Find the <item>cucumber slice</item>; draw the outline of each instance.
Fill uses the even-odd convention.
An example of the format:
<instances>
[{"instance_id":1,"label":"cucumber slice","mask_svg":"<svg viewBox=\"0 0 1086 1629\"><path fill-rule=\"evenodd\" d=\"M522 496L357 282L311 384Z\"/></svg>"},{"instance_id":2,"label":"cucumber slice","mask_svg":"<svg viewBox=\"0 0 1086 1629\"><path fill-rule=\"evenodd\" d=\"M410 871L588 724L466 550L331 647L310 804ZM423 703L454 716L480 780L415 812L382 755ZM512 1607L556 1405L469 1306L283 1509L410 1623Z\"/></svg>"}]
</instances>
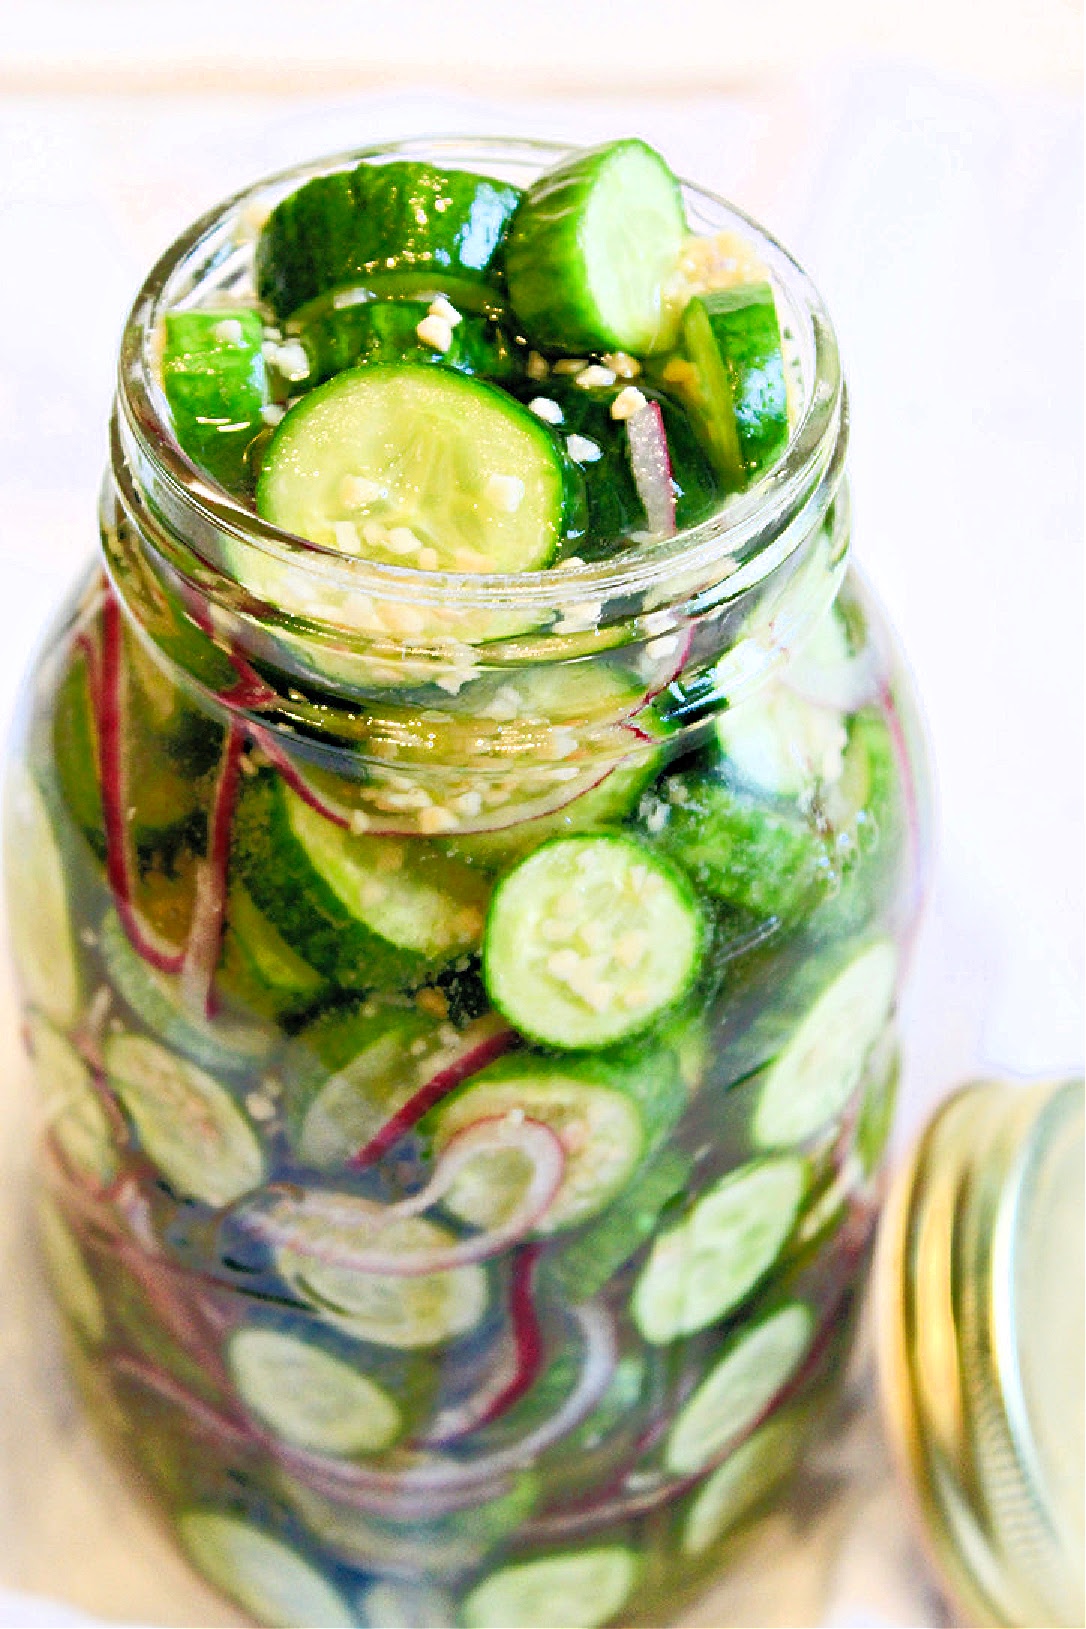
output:
<instances>
[{"instance_id":1,"label":"cucumber slice","mask_svg":"<svg viewBox=\"0 0 1086 1629\"><path fill-rule=\"evenodd\" d=\"M264 1181L265 1162L258 1136L228 1091L212 1076L148 1038L121 1032L107 1037L104 1060L108 1080L133 1121L144 1150L176 1192L214 1206L227 1205Z\"/></svg>"},{"instance_id":2,"label":"cucumber slice","mask_svg":"<svg viewBox=\"0 0 1086 1629\"><path fill-rule=\"evenodd\" d=\"M401 1411L389 1393L357 1368L301 1336L272 1328L252 1326L238 1330L230 1339L226 1355L231 1378L247 1407L283 1440L318 1453L344 1456L380 1453L394 1443L405 1429Z\"/></svg>"},{"instance_id":3,"label":"cucumber slice","mask_svg":"<svg viewBox=\"0 0 1086 1629\"><path fill-rule=\"evenodd\" d=\"M336 305L323 296L295 314L287 329L304 348L309 370L303 384L308 390L347 368L376 363L438 365L505 384L523 378L522 352L514 348L496 320L467 310L452 328L447 350L439 350L419 339L418 327L430 315L431 297L416 299L361 299Z\"/></svg>"},{"instance_id":4,"label":"cucumber slice","mask_svg":"<svg viewBox=\"0 0 1086 1629\"><path fill-rule=\"evenodd\" d=\"M61 806L66 816L83 835L98 858L103 860L106 852L104 816L100 784L97 732L92 706L86 660L79 657L72 661L57 690L53 715L53 756Z\"/></svg>"},{"instance_id":5,"label":"cucumber slice","mask_svg":"<svg viewBox=\"0 0 1086 1629\"><path fill-rule=\"evenodd\" d=\"M331 549L402 565L421 565L431 557L430 570L509 572L540 569L553 558L563 528L565 476L563 457L544 424L497 388L442 368L376 364L347 370L305 396L284 418L265 453L256 498L259 513L282 528ZM244 562L237 556L246 586L272 600L281 574L274 562Z\"/></svg>"},{"instance_id":6,"label":"cucumber slice","mask_svg":"<svg viewBox=\"0 0 1086 1629\"><path fill-rule=\"evenodd\" d=\"M506 249L506 276L515 313L532 343L569 352L623 350L637 354L668 347L673 340L672 321L665 305L664 287L678 260L686 233L681 187L659 154L642 142L632 139L581 152L540 177L529 189L514 218Z\"/></svg>"},{"instance_id":7,"label":"cucumber slice","mask_svg":"<svg viewBox=\"0 0 1086 1629\"><path fill-rule=\"evenodd\" d=\"M325 978L295 953L270 921L257 908L248 891L238 882L229 891L221 957L216 979L219 990L243 1010L273 1021L285 1019L313 1005L328 990Z\"/></svg>"},{"instance_id":8,"label":"cucumber slice","mask_svg":"<svg viewBox=\"0 0 1086 1629\"><path fill-rule=\"evenodd\" d=\"M5 875L12 956L27 1001L62 1029L70 1027L79 1015L81 1004L81 978L66 879L64 858L54 827L52 813L37 783L23 765L15 765L8 780L5 813Z\"/></svg>"},{"instance_id":9,"label":"cucumber slice","mask_svg":"<svg viewBox=\"0 0 1086 1629\"><path fill-rule=\"evenodd\" d=\"M450 1598L432 1585L416 1580L411 1582L383 1580L368 1585L362 1599L365 1622L370 1629L448 1629L453 1622L454 1610Z\"/></svg>"},{"instance_id":10,"label":"cucumber slice","mask_svg":"<svg viewBox=\"0 0 1086 1629\"><path fill-rule=\"evenodd\" d=\"M102 959L115 990L133 1014L168 1047L206 1069L234 1073L265 1060L276 1041L274 1030L232 1023L221 1018L213 1020L189 1007L179 976L157 973L132 946L116 914L112 910L104 917L98 938Z\"/></svg>"},{"instance_id":11,"label":"cucumber slice","mask_svg":"<svg viewBox=\"0 0 1086 1629\"><path fill-rule=\"evenodd\" d=\"M399 1276L357 1272L284 1247L276 1252L276 1269L298 1297L327 1320L362 1340L403 1350L436 1346L465 1334L479 1322L488 1304L488 1282L484 1269L474 1265L431 1274ZM389 1226L381 1231L382 1249L402 1248L405 1254L452 1243L449 1230L421 1218L408 1218ZM338 1233L349 1246L351 1231L314 1222L298 1224L319 1229L321 1241L332 1255Z\"/></svg>"},{"instance_id":12,"label":"cucumber slice","mask_svg":"<svg viewBox=\"0 0 1086 1629\"><path fill-rule=\"evenodd\" d=\"M738 777L766 795L799 799L809 804L819 788L832 787L841 778L848 735L843 715L807 700L780 684L771 684L750 699L720 715L715 724L716 740Z\"/></svg>"},{"instance_id":13,"label":"cucumber slice","mask_svg":"<svg viewBox=\"0 0 1086 1629\"><path fill-rule=\"evenodd\" d=\"M31 1013L29 1020L30 1049L36 1078L43 1095L48 1126L64 1157L74 1169L101 1187L106 1186L117 1173L117 1158L109 1120L104 1107L93 1088L90 1069L69 1041L38 1013Z\"/></svg>"},{"instance_id":14,"label":"cucumber slice","mask_svg":"<svg viewBox=\"0 0 1086 1629\"><path fill-rule=\"evenodd\" d=\"M677 1149L667 1149L635 1175L625 1190L618 1194L599 1221L589 1227L548 1265L548 1277L564 1297L575 1303L594 1297L655 1232L662 1211L684 1192L693 1165L689 1157Z\"/></svg>"},{"instance_id":15,"label":"cucumber slice","mask_svg":"<svg viewBox=\"0 0 1086 1629\"><path fill-rule=\"evenodd\" d=\"M52 1201L39 1198L36 1215L39 1240L52 1288L61 1309L85 1340L96 1346L105 1340L107 1328L107 1317L101 1294L86 1265L83 1254L72 1231Z\"/></svg>"},{"instance_id":16,"label":"cucumber slice","mask_svg":"<svg viewBox=\"0 0 1086 1629\"><path fill-rule=\"evenodd\" d=\"M682 1529L681 1543L683 1552L690 1557L700 1557L767 1499L792 1471L811 1429L807 1411L790 1409L772 1418L734 1451L703 1483L690 1505Z\"/></svg>"},{"instance_id":17,"label":"cucumber slice","mask_svg":"<svg viewBox=\"0 0 1086 1629\"><path fill-rule=\"evenodd\" d=\"M631 1310L638 1329L651 1344L662 1345L694 1333L724 1318L740 1306L766 1277L793 1231L810 1178L805 1160L784 1156L751 1162L730 1173L699 1199L681 1223L658 1239L635 1287Z\"/></svg>"},{"instance_id":18,"label":"cucumber slice","mask_svg":"<svg viewBox=\"0 0 1086 1629\"><path fill-rule=\"evenodd\" d=\"M823 990L766 1073L752 1118L752 1135L755 1145L766 1150L800 1144L837 1118L860 1082L868 1055L888 1023L894 1003L898 957L893 942L881 938L867 945Z\"/></svg>"},{"instance_id":19,"label":"cucumber slice","mask_svg":"<svg viewBox=\"0 0 1086 1629\"><path fill-rule=\"evenodd\" d=\"M432 1113L435 1146L439 1151L460 1131L480 1121L520 1113L551 1127L564 1146L567 1161L559 1190L536 1231L546 1235L577 1224L599 1212L622 1190L643 1155L648 1139L649 1116L621 1077L588 1064L568 1064L535 1057L512 1056L488 1066ZM517 1204L525 1177L523 1159L511 1152L477 1156L453 1185L443 1202L456 1217L483 1228L494 1226Z\"/></svg>"},{"instance_id":20,"label":"cucumber slice","mask_svg":"<svg viewBox=\"0 0 1086 1629\"><path fill-rule=\"evenodd\" d=\"M266 773L248 782L235 814L233 862L255 902L293 951L310 966L347 989L394 989L428 982L434 972L479 945L490 884L484 874L419 841L356 835L326 820L274 774Z\"/></svg>"},{"instance_id":21,"label":"cucumber slice","mask_svg":"<svg viewBox=\"0 0 1086 1629\"><path fill-rule=\"evenodd\" d=\"M467 1629L555 1629L599 1629L618 1613L629 1598L641 1570L641 1559L631 1550L619 1544L561 1553L504 1567L477 1584L461 1605L461 1619Z\"/></svg>"},{"instance_id":22,"label":"cucumber slice","mask_svg":"<svg viewBox=\"0 0 1086 1629\"><path fill-rule=\"evenodd\" d=\"M189 457L223 486L237 491L249 483L248 451L253 440L265 426L261 413L269 398L263 349L264 331L258 312L242 308L236 310L172 312L166 315L162 363L163 384L179 444Z\"/></svg>"},{"instance_id":23,"label":"cucumber slice","mask_svg":"<svg viewBox=\"0 0 1086 1629\"><path fill-rule=\"evenodd\" d=\"M746 284L693 297L685 308L682 321L682 348L696 372L696 384L688 388L686 399L721 477L733 490L757 479L779 456L789 439L784 360L774 297L768 283Z\"/></svg>"},{"instance_id":24,"label":"cucumber slice","mask_svg":"<svg viewBox=\"0 0 1086 1629\"><path fill-rule=\"evenodd\" d=\"M704 926L696 897L682 874L638 841L616 832L553 839L522 861L499 883L490 906L483 948L484 976L492 1002L514 1027L533 1040L564 1049L598 1049L642 1032L678 1001L694 980L704 944Z\"/></svg>"},{"instance_id":25,"label":"cucumber slice","mask_svg":"<svg viewBox=\"0 0 1086 1629\"><path fill-rule=\"evenodd\" d=\"M864 1174L868 1178L874 1175L888 1147L893 1126L901 1073L901 1058L899 1049L894 1045L883 1067L872 1069L872 1077L864 1095L855 1133L855 1150Z\"/></svg>"},{"instance_id":26,"label":"cucumber slice","mask_svg":"<svg viewBox=\"0 0 1086 1629\"><path fill-rule=\"evenodd\" d=\"M279 1629L352 1629L357 1620L344 1599L320 1572L291 1547L237 1515L223 1510L195 1509L182 1512L176 1522L181 1543L195 1567L225 1594L240 1604L259 1623Z\"/></svg>"},{"instance_id":27,"label":"cucumber slice","mask_svg":"<svg viewBox=\"0 0 1086 1629\"><path fill-rule=\"evenodd\" d=\"M667 1439L664 1458L667 1469L677 1475L693 1474L707 1466L730 1442L739 1440L793 1375L810 1343L815 1321L809 1307L800 1302L788 1302L752 1327L746 1324L728 1344L722 1356L677 1416Z\"/></svg>"},{"instance_id":28,"label":"cucumber slice","mask_svg":"<svg viewBox=\"0 0 1086 1629\"><path fill-rule=\"evenodd\" d=\"M443 171L416 161L397 161L384 164L361 163L357 168L312 180L277 204L264 227L256 251L256 273L259 296L282 318L333 285L365 283L375 272L446 274L478 284L493 278L497 253L521 194L515 187L460 170Z\"/></svg>"}]
</instances>

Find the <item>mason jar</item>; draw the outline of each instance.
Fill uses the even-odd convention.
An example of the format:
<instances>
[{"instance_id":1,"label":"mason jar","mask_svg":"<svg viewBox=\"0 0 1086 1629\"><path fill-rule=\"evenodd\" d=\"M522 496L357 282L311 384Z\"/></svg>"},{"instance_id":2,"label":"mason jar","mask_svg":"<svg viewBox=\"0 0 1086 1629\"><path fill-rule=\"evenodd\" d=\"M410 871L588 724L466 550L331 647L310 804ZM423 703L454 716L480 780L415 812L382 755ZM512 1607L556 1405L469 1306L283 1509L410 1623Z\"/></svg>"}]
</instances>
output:
<instances>
[{"instance_id":1,"label":"mason jar","mask_svg":"<svg viewBox=\"0 0 1086 1629\"><path fill-rule=\"evenodd\" d=\"M670 1621L768 1501L831 1413L868 1254L898 1073L894 1010L920 893L927 829L912 702L890 635L849 563L845 396L833 332L819 297L795 262L755 224L696 187L684 191L693 230L737 233L771 277L791 364L792 435L778 464L698 527L591 562L506 576L435 573L345 557L277 530L191 464L174 438L157 365L164 312L252 296L253 222L300 182L367 158L426 157L522 182L556 154L534 143L477 141L382 148L291 171L240 194L185 233L151 272L125 326L97 555L54 627L27 687L8 780L6 839L11 931L41 1109L40 1231L81 1389L197 1568L256 1619L270 1624L594 1625Z\"/></svg>"}]
</instances>

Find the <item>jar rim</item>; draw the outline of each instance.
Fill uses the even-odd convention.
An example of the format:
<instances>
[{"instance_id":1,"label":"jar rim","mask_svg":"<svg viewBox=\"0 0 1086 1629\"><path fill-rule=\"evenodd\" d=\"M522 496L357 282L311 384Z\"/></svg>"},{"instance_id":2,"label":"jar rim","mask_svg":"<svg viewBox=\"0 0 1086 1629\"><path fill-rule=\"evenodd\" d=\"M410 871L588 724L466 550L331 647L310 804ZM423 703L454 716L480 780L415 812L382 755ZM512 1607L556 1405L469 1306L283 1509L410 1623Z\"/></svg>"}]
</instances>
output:
<instances>
[{"instance_id":1,"label":"jar rim","mask_svg":"<svg viewBox=\"0 0 1086 1629\"><path fill-rule=\"evenodd\" d=\"M804 396L783 455L752 487L728 497L714 515L665 539L634 545L600 561L511 573L462 573L426 570L348 556L278 528L208 478L181 448L174 434L159 371L161 318L192 288L193 267L211 270L252 248L252 213L309 180L370 160L434 159L465 168L534 171L577 150L568 143L501 137L430 136L366 146L283 169L246 186L206 213L175 239L149 272L127 316L120 351L116 416L122 454L144 485L153 482L166 512L191 537L228 539L231 551L256 550L283 572L295 571L321 588L421 606L454 602L465 611L532 608L576 611L588 601L643 599L659 607L727 579L729 598L769 576L810 528L794 529L831 467L840 467L846 430L845 397L836 337L822 298L795 259L758 223L714 193L682 180L687 210L711 218L715 231L735 230L754 248L786 303L800 349ZM220 570L225 551L199 549L203 565Z\"/></svg>"}]
</instances>

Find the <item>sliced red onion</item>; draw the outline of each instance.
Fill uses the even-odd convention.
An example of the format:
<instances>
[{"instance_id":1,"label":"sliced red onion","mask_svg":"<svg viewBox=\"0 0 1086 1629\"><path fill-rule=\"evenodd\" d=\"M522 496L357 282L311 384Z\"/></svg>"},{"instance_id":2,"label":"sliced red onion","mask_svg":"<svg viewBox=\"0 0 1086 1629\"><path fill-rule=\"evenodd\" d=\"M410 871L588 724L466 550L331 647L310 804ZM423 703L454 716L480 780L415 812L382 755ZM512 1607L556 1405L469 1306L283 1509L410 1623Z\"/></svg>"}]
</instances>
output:
<instances>
[{"instance_id":1,"label":"sliced red onion","mask_svg":"<svg viewBox=\"0 0 1086 1629\"><path fill-rule=\"evenodd\" d=\"M469 1025L461 1037L459 1053L434 1074L381 1128L347 1163L352 1167L360 1170L376 1162L432 1107L463 1081L476 1073L517 1044L519 1037L495 1014L488 1014Z\"/></svg>"},{"instance_id":2,"label":"sliced red onion","mask_svg":"<svg viewBox=\"0 0 1086 1629\"><path fill-rule=\"evenodd\" d=\"M274 1246L343 1270L400 1277L448 1271L488 1259L521 1240L541 1221L558 1191L565 1171L565 1154L561 1141L549 1127L528 1117L516 1118L515 1113L480 1120L456 1134L442 1152L429 1183L415 1195L387 1206L355 1195L320 1189L266 1189L275 1209L249 1212L240 1219L249 1230ZM381 1249L379 1234L398 1221L422 1215L447 1193L465 1166L481 1153L511 1150L521 1152L532 1165L532 1177L512 1214L496 1227L450 1244L409 1252ZM342 1236L354 1232L358 1243Z\"/></svg>"},{"instance_id":3,"label":"sliced red onion","mask_svg":"<svg viewBox=\"0 0 1086 1629\"><path fill-rule=\"evenodd\" d=\"M423 1434L416 1439L419 1446L436 1447L455 1441L501 1417L532 1387L542 1366L543 1345L534 1299L533 1276L541 1248L537 1243L523 1246L514 1263L509 1300L509 1329L503 1338L498 1361L485 1376L482 1386L467 1399L442 1410Z\"/></svg>"},{"instance_id":4,"label":"sliced red onion","mask_svg":"<svg viewBox=\"0 0 1086 1629\"><path fill-rule=\"evenodd\" d=\"M225 912L232 819L237 796L244 737L240 724L232 718L226 730L219 773L210 812L206 854L198 865L194 904L180 980L183 994L194 1009L204 1011L209 1018L214 1015L213 980L220 953Z\"/></svg>"},{"instance_id":5,"label":"sliced red onion","mask_svg":"<svg viewBox=\"0 0 1086 1629\"><path fill-rule=\"evenodd\" d=\"M331 823L344 829L351 829L353 816L357 811L332 799L317 791L306 779L290 755L279 743L272 729L249 721L247 725L248 734L254 743L265 755L287 784L305 804Z\"/></svg>"},{"instance_id":6,"label":"sliced red onion","mask_svg":"<svg viewBox=\"0 0 1086 1629\"><path fill-rule=\"evenodd\" d=\"M644 508L650 532L657 538L673 536L676 530L676 504L666 432L660 405L650 400L627 420L630 462L639 497Z\"/></svg>"},{"instance_id":7,"label":"sliced red onion","mask_svg":"<svg viewBox=\"0 0 1086 1629\"><path fill-rule=\"evenodd\" d=\"M261 1436L242 1420L224 1412L205 1401L165 1371L123 1352L113 1352L104 1359L106 1367L137 1382L184 1411L194 1426L204 1434L224 1446L228 1445L235 1450L239 1447L250 1450L261 1445Z\"/></svg>"}]
</instances>

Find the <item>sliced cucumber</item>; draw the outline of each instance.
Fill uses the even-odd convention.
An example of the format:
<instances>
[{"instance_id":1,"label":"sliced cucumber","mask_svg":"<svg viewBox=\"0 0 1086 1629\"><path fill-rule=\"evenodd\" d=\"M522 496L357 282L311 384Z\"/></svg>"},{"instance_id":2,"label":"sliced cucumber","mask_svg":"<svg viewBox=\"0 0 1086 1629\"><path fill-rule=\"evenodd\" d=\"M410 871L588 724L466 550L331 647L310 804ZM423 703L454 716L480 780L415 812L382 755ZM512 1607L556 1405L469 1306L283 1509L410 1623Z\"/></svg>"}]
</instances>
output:
<instances>
[{"instance_id":1,"label":"sliced cucumber","mask_svg":"<svg viewBox=\"0 0 1086 1629\"><path fill-rule=\"evenodd\" d=\"M5 813L5 874L12 957L27 1000L63 1030L76 1022L81 1006L81 977L67 887L65 862L47 802L28 769L16 764L8 779Z\"/></svg>"},{"instance_id":2,"label":"sliced cucumber","mask_svg":"<svg viewBox=\"0 0 1086 1629\"><path fill-rule=\"evenodd\" d=\"M888 1147L892 1131L901 1073L901 1056L897 1045L891 1044L889 1057L881 1061L881 1067L871 1068L871 1079L865 1091L855 1134L855 1149L865 1176L869 1178L874 1175ZM874 1065L881 1048L869 1059L869 1066Z\"/></svg>"},{"instance_id":3,"label":"sliced cucumber","mask_svg":"<svg viewBox=\"0 0 1086 1629\"><path fill-rule=\"evenodd\" d=\"M514 218L506 249L506 274L515 315L534 344L566 351L620 349L637 354L668 347L674 337L664 295L665 285L678 260L686 232L681 187L659 154L642 142L631 138L577 154L540 177L529 189Z\"/></svg>"},{"instance_id":4,"label":"sliced cucumber","mask_svg":"<svg viewBox=\"0 0 1086 1629\"><path fill-rule=\"evenodd\" d=\"M64 1157L74 1169L100 1186L108 1184L117 1172L117 1156L109 1120L104 1107L93 1089L90 1069L69 1041L39 1014L31 1013L29 1020L30 1047L36 1077L43 1095L48 1126Z\"/></svg>"},{"instance_id":5,"label":"sliced cucumber","mask_svg":"<svg viewBox=\"0 0 1086 1629\"><path fill-rule=\"evenodd\" d=\"M202 1070L148 1038L122 1032L109 1035L105 1047L105 1067L109 1082L134 1122L143 1149L177 1193L216 1206L227 1205L264 1181L265 1159L255 1131L226 1088Z\"/></svg>"},{"instance_id":6,"label":"sliced cucumber","mask_svg":"<svg viewBox=\"0 0 1086 1629\"><path fill-rule=\"evenodd\" d=\"M711 1462L730 1442L738 1441L769 1405L796 1370L810 1344L814 1321L810 1309L801 1302L786 1303L754 1326L745 1325L728 1344L726 1350L676 1418L667 1439L664 1458L667 1469L677 1475L695 1474Z\"/></svg>"},{"instance_id":7,"label":"sliced cucumber","mask_svg":"<svg viewBox=\"0 0 1086 1629\"><path fill-rule=\"evenodd\" d=\"M563 1249L562 1254L548 1264L548 1277L564 1296L575 1303L593 1297L619 1271L654 1233L662 1211L683 1193L691 1171L691 1159L679 1149L666 1149L653 1161L645 1165L616 1197L603 1216Z\"/></svg>"},{"instance_id":8,"label":"sliced cucumber","mask_svg":"<svg viewBox=\"0 0 1086 1629\"><path fill-rule=\"evenodd\" d=\"M278 1020L287 1018L313 1005L327 989L326 979L293 951L272 923L259 911L247 890L237 882L229 890L221 957L216 979L219 990L237 1006L262 1018Z\"/></svg>"},{"instance_id":9,"label":"sliced cucumber","mask_svg":"<svg viewBox=\"0 0 1086 1629\"><path fill-rule=\"evenodd\" d=\"M629 1598L641 1570L641 1559L625 1546L611 1545L552 1555L503 1567L476 1585L461 1605L461 1622L469 1629L600 1629L619 1612Z\"/></svg>"},{"instance_id":10,"label":"sliced cucumber","mask_svg":"<svg viewBox=\"0 0 1086 1629\"><path fill-rule=\"evenodd\" d=\"M758 478L782 452L789 436L783 352L773 292L767 283L746 284L693 297L685 308L682 321L682 346L696 374L696 383L688 388L686 398L722 479L734 489Z\"/></svg>"},{"instance_id":11,"label":"sliced cucumber","mask_svg":"<svg viewBox=\"0 0 1086 1629\"><path fill-rule=\"evenodd\" d=\"M448 1629L454 1618L454 1608L448 1596L430 1584L422 1581L392 1581L386 1579L370 1584L362 1597L365 1622L369 1629Z\"/></svg>"},{"instance_id":12,"label":"sliced cucumber","mask_svg":"<svg viewBox=\"0 0 1086 1629\"><path fill-rule=\"evenodd\" d=\"M802 1143L840 1114L861 1080L867 1057L888 1023L894 1003L898 958L893 942L881 938L867 945L823 990L766 1073L752 1118L752 1136L758 1148L780 1148Z\"/></svg>"},{"instance_id":13,"label":"sliced cucumber","mask_svg":"<svg viewBox=\"0 0 1086 1629\"><path fill-rule=\"evenodd\" d=\"M241 308L234 310L173 312L166 315L162 367L163 384L179 444L192 460L223 485L236 491L248 484L250 477L247 456L252 440L265 427L261 412L268 400L267 376L262 349L264 330L257 312Z\"/></svg>"},{"instance_id":14,"label":"sliced cucumber","mask_svg":"<svg viewBox=\"0 0 1086 1629\"><path fill-rule=\"evenodd\" d=\"M792 1471L811 1428L806 1411L789 1409L772 1418L734 1451L704 1482L691 1502L683 1525L681 1543L684 1554L698 1558L767 1499Z\"/></svg>"},{"instance_id":15,"label":"sliced cucumber","mask_svg":"<svg viewBox=\"0 0 1086 1629\"><path fill-rule=\"evenodd\" d=\"M347 303L334 303L323 296L295 314L287 329L303 346L309 367L304 386L309 389L349 367L378 363L414 363L443 366L506 384L523 376L522 352L511 345L497 320L469 311L460 313L445 351L431 346L419 337L419 328L431 314L431 297L415 299L360 299Z\"/></svg>"},{"instance_id":16,"label":"sliced cucumber","mask_svg":"<svg viewBox=\"0 0 1086 1629\"><path fill-rule=\"evenodd\" d=\"M97 732L85 659L78 657L72 661L57 690L53 714L53 755L61 805L65 815L82 834L100 859L105 857L105 826L100 781Z\"/></svg>"},{"instance_id":17,"label":"sliced cucumber","mask_svg":"<svg viewBox=\"0 0 1086 1629\"><path fill-rule=\"evenodd\" d=\"M283 1440L318 1453L337 1455L374 1454L389 1448L404 1431L401 1409L385 1389L361 1371L311 1341L272 1327L249 1326L236 1331L227 1346L227 1362L233 1382L247 1407Z\"/></svg>"},{"instance_id":18,"label":"sliced cucumber","mask_svg":"<svg viewBox=\"0 0 1086 1629\"><path fill-rule=\"evenodd\" d=\"M452 571L513 572L540 569L552 559L562 534L566 484L563 456L548 431L534 415L495 387L448 370L415 365L376 364L347 370L302 398L281 422L265 454L257 490L257 510L278 526L328 548L396 564ZM271 560L258 566L237 556L246 586L274 601L283 574Z\"/></svg>"},{"instance_id":19,"label":"sliced cucumber","mask_svg":"<svg viewBox=\"0 0 1086 1629\"><path fill-rule=\"evenodd\" d=\"M483 947L484 975L492 1002L517 1029L534 1040L565 1049L598 1049L642 1032L679 1000L695 978L704 943L704 925L694 893L681 873L641 843L617 832L553 839L519 863L500 883L492 900Z\"/></svg>"},{"instance_id":20,"label":"sliced cucumber","mask_svg":"<svg viewBox=\"0 0 1086 1629\"><path fill-rule=\"evenodd\" d=\"M238 1603L260 1623L279 1629L352 1629L357 1621L346 1601L325 1577L292 1547L236 1514L224 1510L198 1509L181 1512L177 1520L179 1538L192 1563L219 1589Z\"/></svg>"},{"instance_id":21,"label":"sliced cucumber","mask_svg":"<svg viewBox=\"0 0 1086 1629\"><path fill-rule=\"evenodd\" d=\"M647 1115L636 1096L616 1072L610 1073L593 1066L515 1055L488 1066L434 1111L432 1121L436 1148L443 1148L456 1133L482 1120L518 1113L549 1126L562 1141L567 1157L561 1185L537 1230L545 1235L576 1224L598 1213L621 1191L643 1155L648 1140ZM513 1151L476 1156L450 1190L443 1203L456 1216L483 1228L497 1224L517 1203L526 1177L523 1159Z\"/></svg>"},{"instance_id":22,"label":"sliced cucumber","mask_svg":"<svg viewBox=\"0 0 1086 1629\"><path fill-rule=\"evenodd\" d=\"M37 1204L38 1235L53 1291L61 1309L85 1340L96 1346L104 1340L107 1332L107 1317L101 1294L87 1267L83 1254L71 1229L54 1204L43 1198Z\"/></svg>"},{"instance_id":23,"label":"sliced cucumber","mask_svg":"<svg viewBox=\"0 0 1086 1629\"><path fill-rule=\"evenodd\" d=\"M727 710L716 720L715 730L718 743L738 777L769 796L810 800L818 788L832 786L841 778L848 735L843 715L811 702L779 683L772 683L738 706Z\"/></svg>"},{"instance_id":24,"label":"sliced cucumber","mask_svg":"<svg viewBox=\"0 0 1086 1629\"><path fill-rule=\"evenodd\" d=\"M275 1032L269 1028L238 1024L222 1018L211 1019L189 1005L179 976L156 972L132 946L116 914L110 910L103 920L99 937L101 956L117 993L143 1025L169 1047L206 1069L236 1073L264 1060L275 1043Z\"/></svg>"},{"instance_id":25,"label":"sliced cucumber","mask_svg":"<svg viewBox=\"0 0 1086 1629\"><path fill-rule=\"evenodd\" d=\"M356 835L327 821L275 775L267 773L248 782L234 821L234 862L256 904L295 953L316 970L348 989L392 989L425 983L436 971L479 945L490 883L479 871L418 841Z\"/></svg>"},{"instance_id":26,"label":"sliced cucumber","mask_svg":"<svg viewBox=\"0 0 1086 1629\"><path fill-rule=\"evenodd\" d=\"M276 1267L297 1296L326 1319L362 1340L403 1350L436 1346L455 1339L473 1328L483 1316L488 1300L487 1273L479 1266L468 1266L431 1274L399 1276L357 1272L283 1246L277 1251ZM407 1218L383 1229L380 1236L383 1250L403 1249L404 1255L452 1243L450 1231L422 1218ZM320 1241L333 1256L338 1233L349 1247L353 1237L348 1230L317 1222L297 1224L319 1230Z\"/></svg>"},{"instance_id":27,"label":"sliced cucumber","mask_svg":"<svg viewBox=\"0 0 1086 1629\"><path fill-rule=\"evenodd\" d=\"M724 1318L745 1301L772 1268L794 1228L810 1178L805 1160L784 1156L748 1163L731 1172L698 1200L681 1223L658 1239L636 1285L632 1303L633 1320L646 1340L658 1346L694 1333Z\"/></svg>"},{"instance_id":28,"label":"sliced cucumber","mask_svg":"<svg viewBox=\"0 0 1086 1629\"><path fill-rule=\"evenodd\" d=\"M258 294L283 318L329 287L366 281L375 273L447 274L476 283L491 279L506 226L522 196L516 187L463 171L444 171L417 161L396 161L383 164L362 163L354 169L314 179L277 204L265 225L256 252Z\"/></svg>"}]
</instances>

